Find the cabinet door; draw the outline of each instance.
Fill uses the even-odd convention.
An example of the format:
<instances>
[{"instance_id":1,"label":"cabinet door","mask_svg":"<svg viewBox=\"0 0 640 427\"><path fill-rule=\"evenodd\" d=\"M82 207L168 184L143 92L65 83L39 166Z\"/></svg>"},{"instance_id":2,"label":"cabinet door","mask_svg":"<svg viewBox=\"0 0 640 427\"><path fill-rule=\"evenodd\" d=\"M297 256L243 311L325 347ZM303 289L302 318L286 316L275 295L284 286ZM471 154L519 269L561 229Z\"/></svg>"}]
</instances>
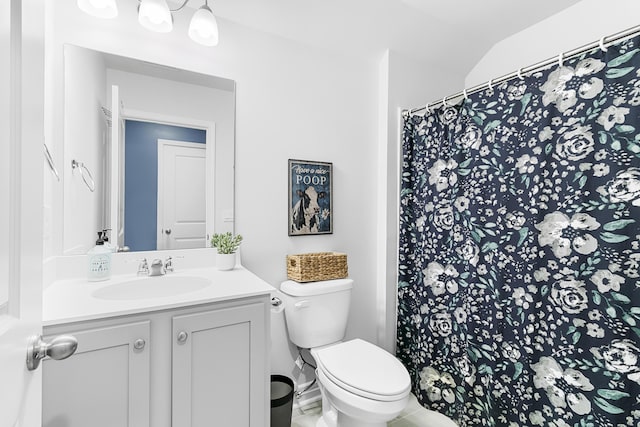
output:
<instances>
[{"instance_id":1,"label":"cabinet door","mask_svg":"<svg viewBox=\"0 0 640 427\"><path fill-rule=\"evenodd\" d=\"M150 366L149 349L150 322L145 321L93 329L74 330L55 328L45 329L45 333L66 333L74 335L78 341L78 348L75 354L66 360L49 362L45 359L43 369L43 427L109 427L116 426L149 427L149 370Z\"/></svg>"},{"instance_id":2,"label":"cabinet door","mask_svg":"<svg viewBox=\"0 0 640 427\"><path fill-rule=\"evenodd\" d=\"M255 427L268 425L265 419L266 373L266 335L264 329L266 307L264 302L173 317L172 384L172 427L183 427L217 426L224 427Z\"/></svg>"}]
</instances>

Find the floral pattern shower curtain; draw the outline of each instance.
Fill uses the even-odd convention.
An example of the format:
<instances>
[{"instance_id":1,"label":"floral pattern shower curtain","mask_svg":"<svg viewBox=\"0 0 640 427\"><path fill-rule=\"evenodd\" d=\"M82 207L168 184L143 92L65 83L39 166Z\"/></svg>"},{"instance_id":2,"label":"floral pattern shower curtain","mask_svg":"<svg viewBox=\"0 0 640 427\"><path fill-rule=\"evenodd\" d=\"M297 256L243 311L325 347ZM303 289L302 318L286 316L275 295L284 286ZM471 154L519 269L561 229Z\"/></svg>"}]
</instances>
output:
<instances>
[{"instance_id":1,"label":"floral pattern shower curtain","mask_svg":"<svg viewBox=\"0 0 640 427\"><path fill-rule=\"evenodd\" d=\"M423 405L449 416L461 426L640 426L640 49L637 37L602 51L598 48L577 58L472 95L459 106L442 107L423 116L406 117L404 129L400 227L397 353L411 374L414 393Z\"/></svg>"}]
</instances>

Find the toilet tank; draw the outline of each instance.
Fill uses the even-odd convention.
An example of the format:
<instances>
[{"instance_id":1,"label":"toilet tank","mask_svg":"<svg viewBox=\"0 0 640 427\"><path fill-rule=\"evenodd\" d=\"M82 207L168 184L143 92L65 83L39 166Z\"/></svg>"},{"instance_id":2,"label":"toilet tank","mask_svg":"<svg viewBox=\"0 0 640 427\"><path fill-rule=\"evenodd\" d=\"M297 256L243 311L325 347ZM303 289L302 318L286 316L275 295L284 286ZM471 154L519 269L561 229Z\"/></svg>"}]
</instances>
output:
<instances>
[{"instance_id":1,"label":"toilet tank","mask_svg":"<svg viewBox=\"0 0 640 427\"><path fill-rule=\"evenodd\" d=\"M338 342L344 338L348 318L353 280L349 279L338 279L325 281L302 283L291 281L286 281L281 284L280 290L284 296L286 325L291 342L302 348L314 348Z\"/></svg>"}]
</instances>

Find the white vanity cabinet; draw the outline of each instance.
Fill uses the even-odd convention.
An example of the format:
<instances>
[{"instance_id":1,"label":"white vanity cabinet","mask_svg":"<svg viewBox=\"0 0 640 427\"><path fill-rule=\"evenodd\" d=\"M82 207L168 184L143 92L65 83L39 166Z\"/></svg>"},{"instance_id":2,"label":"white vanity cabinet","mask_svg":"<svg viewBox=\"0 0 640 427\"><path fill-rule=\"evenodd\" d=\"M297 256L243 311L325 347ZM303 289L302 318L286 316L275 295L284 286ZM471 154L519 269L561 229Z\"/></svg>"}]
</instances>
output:
<instances>
[{"instance_id":1,"label":"white vanity cabinet","mask_svg":"<svg viewBox=\"0 0 640 427\"><path fill-rule=\"evenodd\" d=\"M72 326L48 327L44 329L45 335L53 336L70 333L78 339L78 347L74 356L61 361L43 360L43 427L118 426L149 426L150 380L150 352L148 348L150 333L150 321L123 322L89 322Z\"/></svg>"},{"instance_id":2,"label":"white vanity cabinet","mask_svg":"<svg viewBox=\"0 0 640 427\"><path fill-rule=\"evenodd\" d=\"M266 337L263 331L265 306L261 302L241 306L174 316L172 322L173 331L172 360L172 426L265 426L263 411L250 411L250 402L264 401L263 381L268 372L264 368L265 353L267 349Z\"/></svg>"},{"instance_id":3,"label":"white vanity cabinet","mask_svg":"<svg viewBox=\"0 0 640 427\"><path fill-rule=\"evenodd\" d=\"M78 352L68 359L44 364L43 377L43 427L105 426L156 427L187 427L210 426L241 427L267 427L269 423L269 368L268 363L269 299L268 295L174 309L135 314L108 319L45 327L45 335L73 334L79 341Z\"/></svg>"}]
</instances>

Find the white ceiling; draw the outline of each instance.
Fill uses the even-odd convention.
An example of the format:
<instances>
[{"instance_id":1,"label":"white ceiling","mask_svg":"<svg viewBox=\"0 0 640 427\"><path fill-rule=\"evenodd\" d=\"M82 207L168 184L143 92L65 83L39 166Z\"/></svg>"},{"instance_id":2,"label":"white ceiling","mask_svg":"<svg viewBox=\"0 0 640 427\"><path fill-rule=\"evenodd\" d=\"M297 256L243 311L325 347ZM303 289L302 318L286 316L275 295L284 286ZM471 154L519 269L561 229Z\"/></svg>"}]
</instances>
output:
<instances>
[{"instance_id":1,"label":"white ceiling","mask_svg":"<svg viewBox=\"0 0 640 427\"><path fill-rule=\"evenodd\" d=\"M422 61L434 63L446 62L448 67L464 67L469 69L497 42L534 24L578 2L578 0L340 0L214 0L209 2L215 14L221 18L305 44L363 58L374 58L388 48ZM190 7L198 7L198 1L192 1Z\"/></svg>"}]
</instances>

